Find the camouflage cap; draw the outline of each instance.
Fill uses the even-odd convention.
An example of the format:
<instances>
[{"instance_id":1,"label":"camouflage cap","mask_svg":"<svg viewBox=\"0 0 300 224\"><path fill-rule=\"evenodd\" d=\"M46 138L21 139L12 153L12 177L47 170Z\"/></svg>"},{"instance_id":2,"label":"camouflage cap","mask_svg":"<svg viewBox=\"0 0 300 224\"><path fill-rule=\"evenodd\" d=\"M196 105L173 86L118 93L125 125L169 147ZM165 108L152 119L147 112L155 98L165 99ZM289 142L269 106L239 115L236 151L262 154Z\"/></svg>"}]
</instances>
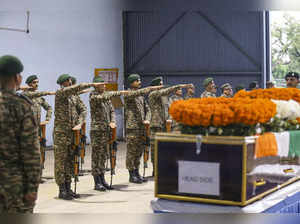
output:
<instances>
[{"instance_id":1,"label":"camouflage cap","mask_svg":"<svg viewBox=\"0 0 300 224\"><path fill-rule=\"evenodd\" d=\"M158 77L154 78L151 82L151 86L155 86L160 85L160 84L163 79L162 77Z\"/></svg>"},{"instance_id":2,"label":"camouflage cap","mask_svg":"<svg viewBox=\"0 0 300 224\"><path fill-rule=\"evenodd\" d=\"M93 79L93 83L98 83L103 82L105 81L101 78L103 77L97 76L96 75Z\"/></svg>"},{"instance_id":3,"label":"camouflage cap","mask_svg":"<svg viewBox=\"0 0 300 224\"><path fill-rule=\"evenodd\" d=\"M294 77L298 79L299 79L299 74L296 72L289 72L285 75L285 79L286 81L287 77Z\"/></svg>"},{"instance_id":4,"label":"camouflage cap","mask_svg":"<svg viewBox=\"0 0 300 224\"><path fill-rule=\"evenodd\" d=\"M203 82L203 86L206 87L207 87L208 84L213 81L213 78L209 77L210 78L206 78Z\"/></svg>"},{"instance_id":5,"label":"camouflage cap","mask_svg":"<svg viewBox=\"0 0 300 224\"><path fill-rule=\"evenodd\" d=\"M225 88L232 88L230 84L228 83L226 83L222 85L221 88L222 92L224 89Z\"/></svg>"},{"instance_id":6,"label":"camouflage cap","mask_svg":"<svg viewBox=\"0 0 300 224\"><path fill-rule=\"evenodd\" d=\"M136 81L140 79L140 76L137 74L131 74L130 76L129 74L128 80L129 84L134 83L132 82Z\"/></svg>"},{"instance_id":7,"label":"camouflage cap","mask_svg":"<svg viewBox=\"0 0 300 224\"><path fill-rule=\"evenodd\" d=\"M13 76L18 74L22 72L24 68L22 63L17 57L10 55L5 55L1 57L0 58L0 76Z\"/></svg>"},{"instance_id":8,"label":"camouflage cap","mask_svg":"<svg viewBox=\"0 0 300 224\"><path fill-rule=\"evenodd\" d=\"M28 77L25 82L27 84L31 83L32 81L37 79L39 78L35 75L32 75Z\"/></svg>"},{"instance_id":9,"label":"camouflage cap","mask_svg":"<svg viewBox=\"0 0 300 224\"><path fill-rule=\"evenodd\" d=\"M62 76L61 74L57 80L57 84L61 85L62 83L66 81L70 78L72 77L68 74L62 74Z\"/></svg>"},{"instance_id":10,"label":"camouflage cap","mask_svg":"<svg viewBox=\"0 0 300 224\"><path fill-rule=\"evenodd\" d=\"M77 79L73 76L70 77L73 85L75 85L77 81Z\"/></svg>"}]
</instances>

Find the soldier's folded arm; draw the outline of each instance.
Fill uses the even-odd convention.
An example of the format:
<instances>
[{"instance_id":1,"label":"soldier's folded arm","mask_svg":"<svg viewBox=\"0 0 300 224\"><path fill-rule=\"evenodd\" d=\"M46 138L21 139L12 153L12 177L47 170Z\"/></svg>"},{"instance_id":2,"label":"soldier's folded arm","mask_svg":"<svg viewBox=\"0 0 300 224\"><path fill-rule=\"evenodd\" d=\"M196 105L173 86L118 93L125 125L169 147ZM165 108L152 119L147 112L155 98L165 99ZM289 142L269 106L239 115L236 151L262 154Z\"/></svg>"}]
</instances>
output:
<instances>
[{"instance_id":1,"label":"soldier's folded arm","mask_svg":"<svg viewBox=\"0 0 300 224\"><path fill-rule=\"evenodd\" d=\"M40 153L39 148L40 146L38 138L38 127L32 111L30 106L29 108L23 110L25 111L21 121L20 140L21 159L23 162L22 166L24 171L23 178L23 182L25 190L24 195L28 198L32 198L37 191L40 180L40 168L41 170L40 161ZM32 196L26 196L27 194Z\"/></svg>"}]
</instances>

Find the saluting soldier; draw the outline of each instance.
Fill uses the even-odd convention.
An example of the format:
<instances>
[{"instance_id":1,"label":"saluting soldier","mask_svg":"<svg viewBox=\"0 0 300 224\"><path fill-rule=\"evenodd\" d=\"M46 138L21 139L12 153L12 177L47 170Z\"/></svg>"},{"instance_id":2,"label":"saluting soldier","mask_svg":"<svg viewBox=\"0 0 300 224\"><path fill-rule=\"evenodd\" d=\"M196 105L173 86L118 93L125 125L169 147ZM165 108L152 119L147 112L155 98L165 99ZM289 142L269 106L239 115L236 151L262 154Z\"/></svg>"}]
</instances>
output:
<instances>
[{"instance_id":1,"label":"saluting soldier","mask_svg":"<svg viewBox=\"0 0 300 224\"><path fill-rule=\"evenodd\" d=\"M166 122L169 118L169 114L167 113L166 112L165 106L163 102L162 97L170 95L170 94L175 92L179 89L185 88L189 89L193 89L193 84L179 84L181 85L177 85L170 87L158 90L152 91L149 95L149 105L151 113L150 129L151 133L151 160L153 167L153 171L152 175L153 177L155 172L155 168L154 163L155 165L154 156L154 141L155 133L160 132L166 132ZM151 81L151 86L161 86L163 85L163 81L162 77L157 77Z\"/></svg>"},{"instance_id":2,"label":"saluting soldier","mask_svg":"<svg viewBox=\"0 0 300 224\"><path fill-rule=\"evenodd\" d=\"M183 100L182 93L182 88L177 88L175 92L169 99L169 107L170 107L172 103L178 100ZM180 124L174 120L172 120L172 126L171 124L172 131L177 132L181 131L180 130Z\"/></svg>"},{"instance_id":3,"label":"saluting soldier","mask_svg":"<svg viewBox=\"0 0 300 224\"><path fill-rule=\"evenodd\" d=\"M56 93L54 92L46 91L38 92L39 79L38 79L37 75L32 75L27 78L25 82L30 88L25 90L24 90L23 94L27 96L32 100L33 104L33 109L39 128L39 133L40 139L42 135L40 127L41 119L41 106L46 112L46 116L44 124L48 124L50 122L52 115L52 108L42 96L50 95L54 95ZM41 161L41 178L40 182L43 183L42 176L42 172L44 168L44 165L45 159ZM45 148L41 143L40 148L41 155L45 155Z\"/></svg>"},{"instance_id":4,"label":"saluting soldier","mask_svg":"<svg viewBox=\"0 0 300 224\"><path fill-rule=\"evenodd\" d=\"M222 85L221 88L222 92L221 97L230 98L234 97L233 96L233 93L231 85L228 83L226 83Z\"/></svg>"},{"instance_id":5,"label":"saluting soldier","mask_svg":"<svg viewBox=\"0 0 300 224\"><path fill-rule=\"evenodd\" d=\"M57 84L61 85L61 89L57 90L55 96L55 110L54 133L53 131L54 139L54 145L55 167L55 180L59 188L59 193L58 197L65 200L71 200L77 196L71 190L71 180L73 172L72 170L73 164L72 165L73 160L72 141L72 135L74 130L80 130L82 123L79 124L74 127L72 121L71 107L72 107L71 97L81 91L90 87L96 86L103 85L103 83L83 83L76 85L70 86L72 85L70 77L68 74L64 74L58 77Z\"/></svg>"},{"instance_id":6,"label":"saluting soldier","mask_svg":"<svg viewBox=\"0 0 300 224\"><path fill-rule=\"evenodd\" d=\"M189 99L194 97L195 91L195 87L193 86L189 86L191 87L186 88L186 92L187 91L185 96L184 99Z\"/></svg>"},{"instance_id":7,"label":"saluting soldier","mask_svg":"<svg viewBox=\"0 0 300 224\"><path fill-rule=\"evenodd\" d=\"M201 98L216 97L216 90L217 92L216 86L214 82L213 78L209 77L210 78L206 78L203 82L203 85L205 89L205 91L201 94Z\"/></svg>"},{"instance_id":8,"label":"saluting soldier","mask_svg":"<svg viewBox=\"0 0 300 224\"><path fill-rule=\"evenodd\" d=\"M141 183L147 179L142 178L139 172L140 161L145 145L145 139L146 137L144 124L149 124L151 116L148 104L145 101L145 94L147 94L152 90L158 89L162 87L150 87L139 89L141 86L141 82L139 74L131 74L128 78L128 82L130 86L128 95L124 96L125 117L126 127L126 138L127 144L126 163L126 167L129 172L129 182L134 183Z\"/></svg>"},{"instance_id":9,"label":"saluting soldier","mask_svg":"<svg viewBox=\"0 0 300 224\"><path fill-rule=\"evenodd\" d=\"M0 213L32 212L37 198L37 193L40 180L40 148L38 136L38 125L32 109L33 104L31 100L24 96L15 92L19 88L22 81L22 77L20 73L23 71L23 66L20 60L14 56L6 55L0 58L0 134L1 138L0 149Z\"/></svg>"},{"instance_id":10,"label":"saluting soldier","mask_svg":"<svg viewBox=\"0 0 300 224\"><path fill-rule=\"evenodd\" d=\"M89 100L91 112L91 126L90 133L92 149L92 173L94 180L94 189L100 191L105 191L108 189L114 189L108 185L105 179L105 163L107 159L107 151L108 143L111 137L111 129L116 128L116 121L115 112L111 100L112 97L126 94L129 91L113 91L105 92L105 85L96 87L94 91L90 93ZM99 75L93 79L93 83L104 83L104 81Z\"/></svg>"},{"instance_id":11,"label":"saluting soldier","mask_svg":"<svg viewBox=\"0 0 300 224\"><path fill-rule=\"evenodd\" d=\"M296 72L288 72L285 77L286 83L287 88L297 88L297 87L299 83L299 74Z\"/></svg>"}]
</instances>

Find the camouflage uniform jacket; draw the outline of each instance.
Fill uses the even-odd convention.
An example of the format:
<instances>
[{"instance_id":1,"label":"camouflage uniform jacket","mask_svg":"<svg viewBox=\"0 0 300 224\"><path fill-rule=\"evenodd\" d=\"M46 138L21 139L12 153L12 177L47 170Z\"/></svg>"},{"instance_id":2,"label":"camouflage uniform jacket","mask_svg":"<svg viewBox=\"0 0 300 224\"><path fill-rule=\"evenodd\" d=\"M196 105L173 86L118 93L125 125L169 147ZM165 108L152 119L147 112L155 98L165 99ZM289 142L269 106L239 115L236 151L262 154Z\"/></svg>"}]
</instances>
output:
<instances>
[{"instance_id":1,"label":"camouflage uniform jacket","mask_svg":"<svg viewBox=\"0 0 300 224\"><path fill-rule=\"evenodd\" d=\"M118 96L122 95L120 91L112 91L100 93L93 91L92 93L91 91L89 98L91 114L91 131L101 131L108 132L109 130L109 124L112 122L116 123L116 121L115 112L111 102L111 97Z\"/></svg>"},{"instance_id":2,"label":"camouflage uniform jacket","mask_svg":"<svg viewBox=\"0 0 300 224\"><path fill-rule=\"evenodd\" d=\"M87 108L81 99L79 95L72 95L70 99L71 104L70 109L72 111L70 111L72 118L71 117L73 127L81 123L85 122L87 114Z\"/></svg>"},{"instance_id":3,"label":"camouflage uniform jacket","mask_svg":"<svg viewBox=\"0 0 300 224\"><path fill-rule=\"evenodd\" d=\"M223 94L219 97L232 98L234 96L231 95L227 95Z\"/></svg>"},{"instance_id":4,"label":"camouflage uniform jacket","mask_svg":"<svg viewBox=\"0 0 300 224\"><path fill-rule=\"evenodd\" d=\"M201 95L201 98L215 97L216 97L216 94L213 93L205 90Z\"/></svg>"},{"instance_id":5,"label":"camouflage uniform jacket","mask_svg":"<svg viewBox=\"0 0 300 224\"><path fill-rule=\"evenodd\" d=\"M26 97L11 91L0 90L0 134L1 138L0 149L0 195L4 198L5 202L8 206L12 203L22 203L24 194L35 193L37 192L40 180L40 146L38 138L38 128L36 120L32 110L32 101Z\"/></svg>"},{"instance_id":6,"label":"camouflage uniform jacket","mask_svg":"<svg viewBox=\"0 0 300 224\"><path fill-rule=\"evenodd\" d=\"M49 92L46 91L42 92L27 90L23 92L23 95L27 96L32 100L33 104L33 108L32 108L36 117L38 124L41 122L41 107L43 107L43 109L47 111L46 116L46 121L50 121L51 120L52 112L52 108L46 101L43 97L39 96L39 95L43 94L45 95L49 95Z\"/></svg>"},{"instance_id":7,"label":"camouflage uniform jacket","mask_svg":"<svg viewBox=\"0 0 300 224\"><path fill-rule=\"evenodd\" d=\"M149 105L151 112L151 117L150 128L154 127L165 128L166 120L170 118L166 109L166 104L165 106L161 97L166 96L177 90L181 88L180 85L176 85L176 86L154 91L149 94Z\"/></svg>"},{"instance_id":8,"label":"camouflage uniform jacket","mask_svg":"<svg viewBox=\"0 0 300 224\"><path fill-rule=\"evenodd\" d=\"M68 87L62 88L56 91L55 98L55 110L54 115L55 113L54 127L55 131L63 131L61 132L70 131L73 127L72 120L72 116L71 112L72 110L71 106L72 106L71 96L76 94L80 91L88 88L92 86L89 84L77 84L79 85L75 85Z\"/></svg>"},{"instance_id":9,"label":"camouflage uniform jacket","mask_svg":"<svg viewBox=\"0 0 300 224\"><path fill-rule=\"evenodd\" d=\"M144 126L143 121L146 120L150 121L151 117L151 115L149 107L145 100L145 99L144 95L148 93L150 91L146 89L141 89L139 90L132 90L128 95L124 96L125 119L126 123L126 129L144 129Z\"/></svg>"}]
</instances>

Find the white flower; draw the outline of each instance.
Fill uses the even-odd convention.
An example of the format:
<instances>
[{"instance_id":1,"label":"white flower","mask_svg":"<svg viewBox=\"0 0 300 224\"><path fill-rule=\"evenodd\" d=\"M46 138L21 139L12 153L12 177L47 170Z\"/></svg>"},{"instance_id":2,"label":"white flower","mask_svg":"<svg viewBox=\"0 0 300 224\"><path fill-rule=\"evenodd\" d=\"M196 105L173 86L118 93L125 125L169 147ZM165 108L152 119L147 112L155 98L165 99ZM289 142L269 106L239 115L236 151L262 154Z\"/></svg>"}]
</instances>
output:
<instances>
[{"instance_id":1,"label":"white flower","mask_svg":"<svg viewBox=\"0 0 300 224\"><path fill-rule=\"evenodd\" d=\"M209 133L211 133L215 132L217 128L215 127L209 127Z\"/></svg>"},{"instance_id":2,"label":"white flower","mask_svg":"<svg viewBox=\"0 0 300 224\"><path fill-rule=\"evenodd\" d=\"M300 104L297 102L293 100L286 101L282 100L272 100L276 105L276 117L283 119L294 120L298 117L300 117Z\"/></svg>"},{"instance_id":3,"label":"white flower","mask_svg":"<svg viewBox=\"0 0 300 224\"><path fill-rule=\"evenodd\" d=\"M260 128L256 128L256 134L261 134L262 133L262 129Z\"/></svg>"},{"instance_id":4,"label":"white flower","mask_svg":"<svg viewBox=\"0 0 300 224\"><path fill-rule=\"evenodd\" d=\"M218 128L217 132L218 130L218 135L221 135L223 133L223 129L222 128Z\"/></svg>"}]
</instances>

